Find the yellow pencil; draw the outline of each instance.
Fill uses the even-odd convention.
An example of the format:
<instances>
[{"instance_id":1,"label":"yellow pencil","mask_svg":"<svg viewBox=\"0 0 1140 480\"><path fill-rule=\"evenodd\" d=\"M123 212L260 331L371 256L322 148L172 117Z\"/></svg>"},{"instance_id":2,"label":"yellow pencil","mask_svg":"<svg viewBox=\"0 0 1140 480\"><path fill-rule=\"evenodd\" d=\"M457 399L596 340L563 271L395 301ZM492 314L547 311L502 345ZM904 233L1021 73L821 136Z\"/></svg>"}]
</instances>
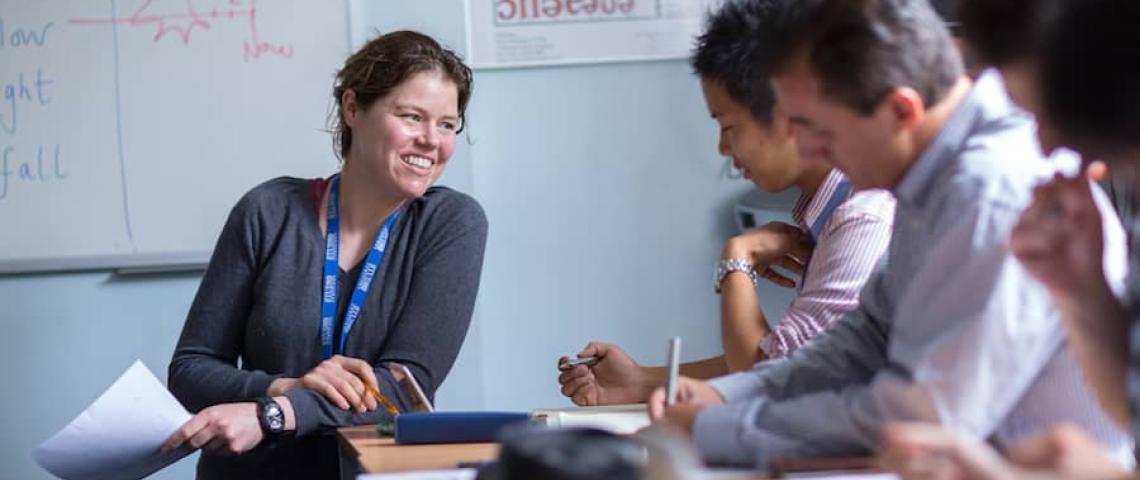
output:
<instances>
[{"instance_id":1,"label":"yellow pencil","mask_svg":"<svg viewBox=\"0 0 1140 480\"><path fill-rule=\"evenodd\" d=\"M399 411L395 405L385 396L374 387L371 384L365 383L365 387L368 392L387 410L394 416L399 415Z\"/></svg>"}]
</instances>

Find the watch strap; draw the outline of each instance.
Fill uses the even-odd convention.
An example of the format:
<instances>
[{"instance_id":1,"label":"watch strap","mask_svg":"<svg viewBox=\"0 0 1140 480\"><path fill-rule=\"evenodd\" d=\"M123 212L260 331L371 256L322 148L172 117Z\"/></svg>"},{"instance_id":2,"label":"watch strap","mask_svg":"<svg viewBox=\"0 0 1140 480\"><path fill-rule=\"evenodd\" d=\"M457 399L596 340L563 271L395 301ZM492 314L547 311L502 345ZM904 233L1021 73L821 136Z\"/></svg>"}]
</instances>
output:
<instances>
[{"instance_id":1,"label":"watch strap","mask_svg":"<svg viewBox=\"0 0 1140 480\"><path fill-rule=\"evenodd\" d=\"M751 262L746 259L740 258L730 258L726 259L721 259L717 264L714 283L714 290L717 294L721 294L721 286L724 280L730 273L737 272L746 274L750 279L754 286L758 285L759 281L759 276Z\"/></svg>"}]
</instances>

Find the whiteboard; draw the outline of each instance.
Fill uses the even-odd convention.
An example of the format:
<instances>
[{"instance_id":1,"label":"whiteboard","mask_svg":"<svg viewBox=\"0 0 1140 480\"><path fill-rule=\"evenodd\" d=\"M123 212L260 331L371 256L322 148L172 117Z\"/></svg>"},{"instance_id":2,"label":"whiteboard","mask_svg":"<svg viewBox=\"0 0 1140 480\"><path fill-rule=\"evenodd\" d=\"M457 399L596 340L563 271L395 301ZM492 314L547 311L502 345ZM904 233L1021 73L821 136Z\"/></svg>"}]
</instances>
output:
<instances>
[{"instance_id":1,"label":"whiteboard","mask_svg":"<svg viewBox=\"0 0 1140 480\"><path fill-rule=\"evenodd\" d=\"M230 209L243 193L267 179L282 175L313 177L326 175L338 168L327 127L334 74L349 52L348 11L344 1L280 0L0 0L0 204L0 273L102 268L204 265Z\"/></svg>"}]
</instances>

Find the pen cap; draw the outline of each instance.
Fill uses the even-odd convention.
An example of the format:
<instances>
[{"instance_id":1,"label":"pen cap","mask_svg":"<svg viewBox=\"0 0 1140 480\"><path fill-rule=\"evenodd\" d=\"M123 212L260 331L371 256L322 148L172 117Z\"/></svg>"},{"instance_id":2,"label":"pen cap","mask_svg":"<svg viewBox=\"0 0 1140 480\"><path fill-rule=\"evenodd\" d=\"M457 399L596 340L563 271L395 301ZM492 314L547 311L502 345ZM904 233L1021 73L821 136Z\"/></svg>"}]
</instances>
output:
<instances>
[{"instance_id":1,"label":"pen cap","mask_svg":"<svg viewBox=\"0 0 1140 480\"><path fill-rule=\"evenodd\" d=\"M666 405L673 405L676 401L677 387L680 365L680 359L681 337L672 337L669 342L668 346L667 365L668 369L666 387Z\"/></svg>"},{"instance_id":2,"label":"pen cap","mask_svg":"<svg viewBox=\"0 0 1140 480\"><path fill-rule=\"evenodd\" d=\"M501 447L499 460L495 463L480 469L477 480L528 480L537 479L560 480L586 480L601 479L624 480L639 480L643 478L645 455L643 449L633 440L598 429L578 428L560 429L528 424L508 426L500 435Z\"/></svg>"}]
</instances>

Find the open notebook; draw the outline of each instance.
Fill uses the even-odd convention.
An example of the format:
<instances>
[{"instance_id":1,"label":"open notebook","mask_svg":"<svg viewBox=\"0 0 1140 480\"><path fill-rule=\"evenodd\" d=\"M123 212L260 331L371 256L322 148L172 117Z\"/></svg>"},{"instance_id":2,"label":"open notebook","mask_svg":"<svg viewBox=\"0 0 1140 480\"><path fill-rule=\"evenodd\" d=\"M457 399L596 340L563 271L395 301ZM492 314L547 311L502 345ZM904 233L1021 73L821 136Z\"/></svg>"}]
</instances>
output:
<instances>
[{"instance_id":1,"label":"open notebook","mask_svg":"<svg viewBox=\"0 0 1140 480\"><path fill-rule=\"evenodd\" d=\"M650 421L646 404L623 404L618 405L587 407L576 407L549 409L538 409L531 412L532 421L554 427L588 427L597 428L619 434L631 434L650 425Z\"/></svg>"}]
</instances>

